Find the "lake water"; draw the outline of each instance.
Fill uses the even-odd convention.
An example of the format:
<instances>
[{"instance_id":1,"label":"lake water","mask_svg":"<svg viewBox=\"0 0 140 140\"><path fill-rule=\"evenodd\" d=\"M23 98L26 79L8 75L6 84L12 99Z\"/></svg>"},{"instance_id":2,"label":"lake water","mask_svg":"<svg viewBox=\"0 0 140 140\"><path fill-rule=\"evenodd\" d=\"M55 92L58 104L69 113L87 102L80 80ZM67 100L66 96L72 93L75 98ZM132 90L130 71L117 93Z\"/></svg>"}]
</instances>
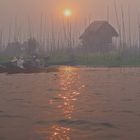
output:
<instances>
[{"instance_id":1,"label":"lake water","mask_svg":"<svg viewBox=\"0 0 140 140\"><path fill-rule=\"evenodd\" d=\"M0 74L0 140L139 140L140 138L140 68L85 68L63 67L59 67L59 71L55 72L35 74L18 74L12 75Z\"/></svg>"}]
</instances>

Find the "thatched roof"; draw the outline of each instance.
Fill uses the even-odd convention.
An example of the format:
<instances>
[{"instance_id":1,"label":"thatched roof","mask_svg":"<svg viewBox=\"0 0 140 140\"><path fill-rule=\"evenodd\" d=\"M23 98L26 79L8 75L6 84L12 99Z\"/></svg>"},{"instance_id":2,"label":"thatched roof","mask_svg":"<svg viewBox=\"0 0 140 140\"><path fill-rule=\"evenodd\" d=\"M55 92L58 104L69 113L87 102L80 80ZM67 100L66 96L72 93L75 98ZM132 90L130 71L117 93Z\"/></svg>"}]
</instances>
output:
<instances>
[{"instance_id":1,"label":"thatched roof","mask_svg":"<svg viewBox=\"0 0 140 140\"><path fill-rule=\"evenodd\" d=\"M90 35L95 35L100 31L102 30L102 33L107 34L109 34L113 37L117 37L118 35L117 31L116 31L112 25L111 25L106 21L96 21L92 23L85 29L84 33L80 36L80 39L83 39L89 36Z\"/></svg>"}]
</instances>

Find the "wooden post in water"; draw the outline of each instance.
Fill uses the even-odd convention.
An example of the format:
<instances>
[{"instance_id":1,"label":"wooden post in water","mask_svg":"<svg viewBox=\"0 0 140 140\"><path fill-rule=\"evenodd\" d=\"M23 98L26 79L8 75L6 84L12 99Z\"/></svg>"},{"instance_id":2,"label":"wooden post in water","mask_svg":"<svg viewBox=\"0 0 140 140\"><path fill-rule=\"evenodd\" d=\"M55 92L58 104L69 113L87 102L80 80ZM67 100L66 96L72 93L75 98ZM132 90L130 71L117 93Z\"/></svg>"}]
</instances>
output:
<instances>
[{"instance_id":1,"label":"wooden post in water","mask_svg":"<svg viewBox=\"0 0 140 140\"><path fill-rule=\"evenodd\" d=\"M0 32L0 53L3 49L3 33L1 29Z\"/></svg>"},{"instance_id":2,"label":"wooden post in water","mask_svg":"<svg viewBox=\"0 0 140 140\"><path fill-rule=\"evenodd\" d=\"M131 20L130 9L128 9L128 13L129 25L129 46L131 49L132 45L132 41L131 28Z\"/></svg>"},{"instance_id":3,"label":"wooden post in water","mask_svg":"<svg viewBox=\"0 0 140 140\"><path fill-rule=\"evenodd\" d=\"M123 47L122 45L123 48L123 52L126 46L126 34L125 25L124 12L123 7L121 7L122 21L122 35L123 41L122 39L123 43Z\"/></svg>"},{"instance_id":4,"label":"wooden post in water","mask_svg":"<svg viewBox=\"0 0 140 140\"><path fill-rule=\"evenodd\" d=\"M118 28L120 39L119 43L120 47L119 45L119 52L121 56L122 46L122 40L121 27L119 20L119 18L117 8L116 0L114 0L114 6L116 18L116 21Z\"/></svg>"},{"instance_id":5,"label":"wooden post in water","mask_svg":"<svg viewBox=\"0 0 140 140\"><path fill-rule=\"evenodd\" d=\"M140 57L140 15L138 15L138 43L139 55Z\"/></svg>"}]
</instances>

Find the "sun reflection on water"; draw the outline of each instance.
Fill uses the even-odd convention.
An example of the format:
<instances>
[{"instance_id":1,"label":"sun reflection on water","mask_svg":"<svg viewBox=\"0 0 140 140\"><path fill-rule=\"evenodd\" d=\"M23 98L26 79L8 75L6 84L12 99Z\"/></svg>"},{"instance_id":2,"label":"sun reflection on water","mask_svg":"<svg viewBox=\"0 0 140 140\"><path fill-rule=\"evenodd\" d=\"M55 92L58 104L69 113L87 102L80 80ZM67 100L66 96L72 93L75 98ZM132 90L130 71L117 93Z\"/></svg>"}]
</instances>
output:
<instances>
[{"instance_id":1,"label":"sun reflection on water","mask_svg":"<svg viewBox=\"0 0 140 140\"><path fill-rule=\"evenodd\" d=\"M42 138L42 140L70 140L70 133L71 129L69 128L64 127L56 124L55 126L55 124L49 127L50 128L44 127L39 127L38 125L37 132Z\"/></svg>"},{"instance_id":2,"label":"sun reflection on water","mask_svg":"<svg viewBox=\"0 0 140 140\"><path fill-rule=\"evenodd\" d=\"M51 127L52 133L50 137L50 140L70 140L69 134L70 132L70 128L67 128L56 125L54 125Z\"/></svg>"},{"instance_id":3,"label":"sun reflection on water","mask_svg":"<svg viewBox=\"0 0 140 140\"><path fill-rule=\"evenodd\" d=\"M56 121L46 128L47 137L48 138L44 140L71 140L70 135L72 130L71 129L69 126L65 125L64 126L56 122L62 120L69 120L74 119L73 116L73 115L76 111L76 103L78 100L78 95L79 97L84 87L81 82L80 80L79 71L77 68L69 67L61 67L59 70L58 77L59 91L55 97L57 99L59 99L60 100L50 99L49 104L56 110L57 110L53 115L56 120L54 121Z\"/></svg>"},{"instance_id":4,"label":"sun reflection on water","mask_svg":"<svg viewBox=\"0 0 140 140\"><path fill-rule=\"evenodd\" d=\"M59 105L58 106L59 109L61 109L64 115L65 119L71 119L72 117L72 113L73 113L75 108L74 103L77 99L77 96L80 95L80 87L79 85L80 81L78 71L79 70L72 67L66 67L61 70L63 70L60 75L59 78L60 83L60 87L62 91L63 92L60 92L58 96L64 101Z\"/></svg>"}]
</instances>

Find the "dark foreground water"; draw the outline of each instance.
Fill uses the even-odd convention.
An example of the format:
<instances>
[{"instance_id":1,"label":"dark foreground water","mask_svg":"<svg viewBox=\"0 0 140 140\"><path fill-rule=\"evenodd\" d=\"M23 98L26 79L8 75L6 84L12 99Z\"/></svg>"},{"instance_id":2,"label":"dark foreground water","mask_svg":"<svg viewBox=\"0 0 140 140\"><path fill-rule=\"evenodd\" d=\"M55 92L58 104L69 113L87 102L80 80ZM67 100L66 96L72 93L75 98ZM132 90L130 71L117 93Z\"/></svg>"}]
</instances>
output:
<instances>
[{"instance_id":1,"label":"dark foreground water","mask_svg":"<svg viewBox=\"0 0 140 140\"><path fill-rule=\"evenodd\" d=\"M24 74L12 75L0 74L0 140L140 140L140 68L93 68L82 68L64 67L60 67L58 72L35 74Z\"/></svg>"}]
</instances>

